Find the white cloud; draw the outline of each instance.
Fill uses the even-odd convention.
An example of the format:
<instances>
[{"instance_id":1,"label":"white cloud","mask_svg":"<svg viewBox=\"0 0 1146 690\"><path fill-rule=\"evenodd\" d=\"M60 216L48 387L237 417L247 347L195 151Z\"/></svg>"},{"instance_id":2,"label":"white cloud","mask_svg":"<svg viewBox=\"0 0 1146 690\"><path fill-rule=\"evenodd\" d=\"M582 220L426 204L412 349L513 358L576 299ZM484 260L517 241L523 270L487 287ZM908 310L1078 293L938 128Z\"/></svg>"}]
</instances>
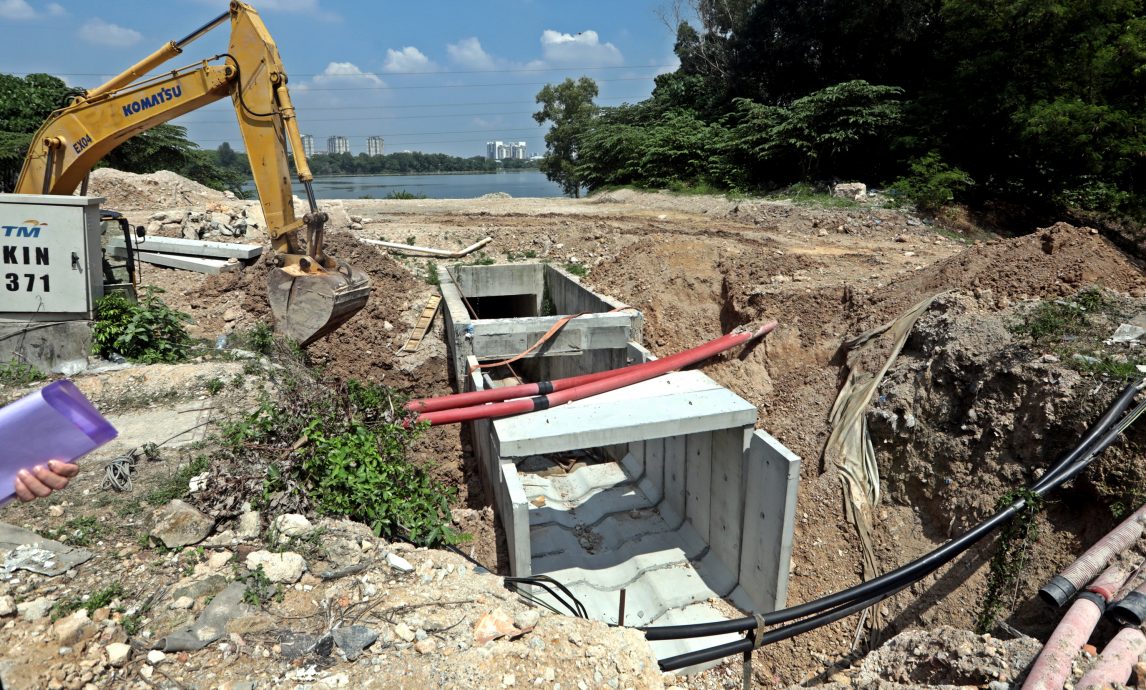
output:
<instances>
[{"instance_id":1,"label":"white cloud","mask_svg":"<svg viewBox=\"0 0 1146 690\"><path fill-rule=\"evenodd\" d=\"M389 73L411 73L432 71L436 68L431 60L414 46L406 46L399 51L391 49L387 49L387 57L383 69Z\"/></svg>"},{"instance_id":2,"label":"white cloud","mask_svg":"<svg viewBox=\"0 0 1146 690\"><path fill-rule=\"evenodd\" d=\"M309 83L305 83L291 89L302 92L312 89L320 90L325 89L342 89L380 87L385 87L385 82L374 73L362 71L359 67L350 62L330 62L322 73L313 77Z\"/></svg>"},{"instance_id":3,"label":"white cloud","mask_svg":"<svg viewBox=\"0 0 1146 690\"><path fill-rule=\"evenodd\" d=\"M0 18L15 20L24 20L33 19L37 16L35 10L24 0L0 0Z\"/></svg>"},{"instance_id":4,"label":"white cloud","mask_svg":"<svg viewBox=\"0 0 1146 690\"><path fill-rule=\"evenodd\" d=\"M541 41L543 56L546 62L557 65L590 67L619 65L623 63L623 55L612 43L600 43L598 34L590 29L573 35L546 29L542 34Z\"/></svg>"},{"instance_id":5,"label":"white cloud","mask_svg":"<svg viewBox=\"0 0 1146 690\"><path fill-rule=\"evenodd\" d=\"M68 14L66 9L60 5L54 2L48 4L46 7L47 15L54 17L66 16Z\"/></svg>"},{"instance_id":6,"label":"white cloud","mask_svg":"<svg viewBox=\"0 0 1146 690\"><path fill-rule=\"evenodd\" d=\"M247 0L259 12L265 11L312 15L319 19L326 21L336 21L342 18L338 15L321 7L320 0ZM222 4L224 8L227 4L218 0L198 0L199 4L207 5L217 9Z\"/></svg>"},{"instance_id":7,"label":"white cloud","mask_svg":"<svg viewBox=\"0 0 1146 690\"><path fill-rule=\"evenodd\" d=\"M81 39L96 45L119 47L133 45L142 39L141 33L135 30L117 25L97 17L91 19L79 28L78 33Z\"/></svg>"},{"instance_id":8,"label":"white cloud","mask_svg":"<svg viewBox=\"0 0 1146 690\"><path fill-rule=\"evenodd\" d=\"M463 38L457 43L447 45L447 51L451 59L459 65L471 70L490 70L496 67L494 58L484 51L477 37Z\"/></svg>"}]
</instances>

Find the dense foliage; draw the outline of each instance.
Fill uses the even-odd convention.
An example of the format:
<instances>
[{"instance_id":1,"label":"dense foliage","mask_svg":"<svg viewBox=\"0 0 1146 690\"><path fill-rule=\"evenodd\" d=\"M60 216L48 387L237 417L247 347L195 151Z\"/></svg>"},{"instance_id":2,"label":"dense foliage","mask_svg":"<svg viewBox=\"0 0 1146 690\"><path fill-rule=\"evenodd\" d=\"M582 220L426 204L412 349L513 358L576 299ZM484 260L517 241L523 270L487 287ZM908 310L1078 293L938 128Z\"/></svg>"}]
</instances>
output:
<instances>
[{"instance_id":1,"label":"dense foliage","mask_svg":"<svg viewBox=\"0 0 1146 690\"><path fill-rule=\"evenodd\" d=\"M536 162L508 159L501 161L489 160L481 156L464 158L437 153L410 152L406 151L372 156L365 153L356 154L317 154L308 158L308 164L315 175L417 174L430 174L460 172L490 173L502 170L520 169L536 167Z\"/></svg>"},{"instance_id":2,"label":"dense foliage","mask_svg":"<svg viewBox=\"0 0 1146 690\"><path fill-rule=\"evenodd\" d=\"M118 354L130 361L145 363L176 363L187 359L192 341L184 326L190 319L189 315L171 308L159 298L160 288L144 287L144 293L137 303L117 292L107 293L96 304L92 329L92 352L105 358Z\"/></svg>"},{"instance_id":3,"label":"dense foliage","mask_svg":"<svg viewBox=\"0 0 1146 690\"><path fill-rule=\"evenodd\" d=\"M833 0L688 0L693 23L679 21L675 46L680 68L658 77L650 99L614 108L594 107L595 85L588 78L545 87L536 97L547 106L535 119L553 122L544 169L553 180L574 179L592 189L618 185L658 187L694 185L752 192L799 182L857 179L894 188L930 211L954 200L1019 208L1037 215L1087 212L1142 219L1146 156L1146 13L1141 2L1120 0L875 0L863 4ZM576 98L571 110L550 109L562 93Z\"/></svg>"}]
</instances>

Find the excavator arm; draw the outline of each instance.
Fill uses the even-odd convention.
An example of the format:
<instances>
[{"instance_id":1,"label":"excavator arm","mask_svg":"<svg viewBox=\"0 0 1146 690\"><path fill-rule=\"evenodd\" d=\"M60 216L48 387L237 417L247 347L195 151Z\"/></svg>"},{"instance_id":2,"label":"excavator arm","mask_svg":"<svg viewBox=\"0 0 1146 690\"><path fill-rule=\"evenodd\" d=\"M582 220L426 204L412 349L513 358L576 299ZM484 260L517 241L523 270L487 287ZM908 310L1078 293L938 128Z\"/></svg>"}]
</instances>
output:
<instances>
[{"instance_id":1,"label":"excavator arm","mask_svg":"<svg viewBox=\"0 0 1146 690\"><path fill-rule=\"evenodd\" d=\"M278 331L306 345L338 327L365 305L371 287L365 275L322 251L327 216L317 208L285 72L275 44L257 12L243 2L232 1L229 10L181 40L169 42L147 58L53 114L35 135L15 189L18 194L72 194L97 162L123 142L151 128L227 96L231 96L275 255L268 279L268 296ZM231 29L228 53L148 79L140 78L181 53L185 45L230 19ZM292 154L298 178L306 188L309 211L301 220L295 216L288 151ZM305 230L305 246L298 234Z\"/></svg>"}]
</instances>

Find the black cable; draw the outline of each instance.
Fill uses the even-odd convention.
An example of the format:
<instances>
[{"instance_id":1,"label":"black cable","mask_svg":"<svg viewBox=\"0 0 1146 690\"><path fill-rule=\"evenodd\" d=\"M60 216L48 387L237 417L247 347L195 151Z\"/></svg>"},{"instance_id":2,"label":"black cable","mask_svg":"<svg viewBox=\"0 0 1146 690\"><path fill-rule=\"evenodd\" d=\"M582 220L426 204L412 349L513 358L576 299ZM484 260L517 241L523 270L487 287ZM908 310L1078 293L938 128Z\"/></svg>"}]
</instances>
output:
<instances>
[{"instance_id":1,"label":"black cable","mask_svg":"<svg viewBox=\"0 0 1146 690\"><path fill-rule=\"evenodd\" d=\"M1078 457L1078 447L1067 456L1076 458L1071 464L1057 463L1053 474L1049 472L1030 489L1040 497L1073 479L1107 448L1133 423L1146 411L1146 400L1132 411L1113 424L1109 412L1100 420L1108 426L1100 435L1088 433L1083 439L1092 443L1091 448ZM760 639L761 646L789 638L831 623L869 607L901 591L945 563L945 560L919 577L903 581L876 592L861 600L842 603L830 610L825 610L804 620L763 634ZM755 640L746 637L739 641L671 657L660 662L661 670L667 672L755 649ZM996 524L1010 519L1027 504L1024 499L1019 499L981 525ZM1133 397L1124 393L1111 409L1125 408ZM1130 386L1136 394L1142 387L1141 382ZM960 552L971 546L973 542L967 544ZM649 640L670 638L656 638L647 636ZM741 632L726 630L722 632ZM680 628L689 626L674 626Z\"/></svg>"},{"instance_id":2,"label":"black cable","mask_svg":"<svg viewBox=\"0 0 1146 690\"><path fill-rule=\"evenodd\" d=\"M544 575L534 575L524 577L502 576L503 581L510 590L557 613L553 606L536 598L531 594L522 591L518 588L508 586L520 584L536 586L544 590L571 613L574 617L583 618L588 618L588 614L583 604L567 587L550 576ZM488 573L493 573L492 570L455 546L447 544L446 549L451 551ZM568 601L549 587L550 583L562 591L572 602Z\"/></svg>"},{"instance_id":3,"label":"black cable","mask_svg":"<svg viewBox=\"0 0 1146 690\"><path fill-rule=\"evenodd\" d=\"M867 598L883 590L896 588L905 581L913 582L945 564L1014 516L1015 510L1008 508L996 514L971 530L913 561L874 579L810 602L762 615L764 623L768 625L783 623L819 613L850 602ZM1136 382L1127 387L1105 415L1093 424L1078 445L1059 461L1032 486L1031 490L1041 494L1062 470L1076 461L1095 440L1107 432L1113 420L1124 411L1142 387L1143 382ZM700 624L640 628L648 640L653 641L747 632L756 628L756 620L753 616L737 619Z\"/></svg>"},{"instance_id":4,"label":"black cable","mask_svg":"<svg viewBox=\"0 0 1146 690\"><path fill-rule=\"evenodd\" d=\"M231 53L222 53L215 57L226 57L233 61L236 74L236 90L241 107L247 114L253 117L272 117L278 114L277 112L262 113L257 113L250 109L245 102L243 94L241 70L238 60Z\"/></svg>"}]
</instances>

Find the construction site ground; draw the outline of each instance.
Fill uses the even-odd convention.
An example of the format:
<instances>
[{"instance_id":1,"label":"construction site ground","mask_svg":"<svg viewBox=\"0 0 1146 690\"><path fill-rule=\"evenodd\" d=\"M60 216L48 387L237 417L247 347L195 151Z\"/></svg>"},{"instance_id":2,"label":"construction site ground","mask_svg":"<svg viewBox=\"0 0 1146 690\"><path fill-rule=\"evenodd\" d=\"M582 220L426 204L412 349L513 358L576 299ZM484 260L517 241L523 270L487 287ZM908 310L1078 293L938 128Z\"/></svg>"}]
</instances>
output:
<instances>
[{"instance_id":1,"label":"construction site ground","mask_svg":"<svg viewBox=\"0 0 1146 690\"><path fill-rule=\"evenodd\" d=\"M582 282L645 313L645 345L660 357L698 344L740 325L776 318L781 326L745 358L727 357L703 366L709 376L759 407L759 425L803 458L788 602L802 603L862 581L860 542L844 514L839 473L821 460L831 406L843 381L843 341L897 317L920 299L941 293L888 373L869 417L883 484L883 500L874 512L875 553L884 572L917 557L991 513L998 497L1032 478L1075 439L1123 385L1099 370L1080 370L1051 348L1022 342L1013 328L1039 299L1069 299L1092 284L1107 289L1110 329L1146 309L1146 278L1141 265L1091 229L1060 225L1007 239L965 227L958 233L880 203L832 204L615 191L584 199L343 200L324 203L332 218L327 250L369 273L375 289L365 310L308 352L325 378L379 382L418 397L451 392L440 316L416 353L397 353L434 288L428 259L396 256L357 237L458 250L488 236L494 241L462 262L546 261L585 273ZM74 485L44 501L2 508L0 520L59 538L61 525L95 525L83 541L95 558L64 575L50 578L21 571L0 583L0 602L59 604L121 582L118 600L95 608L78 635L45 617L0 617L3 687L191 687L740 688L739 657L694 677L661 676L637 632L530 610L491 575L475 575L471 564L454 553L390 544L349 523L326 522L322 542L298 545L310 571L278 601L242 617L222 640L198 651L146 656L151 642L199 615L211 596L172 596L178 590L219 575L218 584L241 577L246 554L265 547L267 514L258 536L207 547L166 550L146 541L154 510L147 495L168 486L196 451L175 444L202 438L209 450L212 425L254 406L263 387L256 365L210 353L189 364L123 368L74 378L112 421L130 425L114 445L92 454ZM753 669L756 686L910 687L1012 683L1033 654L1027 635L1044 639L1059 616L1034 600L1036 589L1116 521L1111 506L1146 486L1140 433L1134 432L1064 499L1052 502L1038 520L1042 530L1004 617L1005 640L971 634L986 588L990 543L984 544L880 606L863 624L855 616L756 652ZM145 265L143 281L164 289L165 302L192 315L192 333L209 343L269 320L261 261L240 272L212 276ZM459 489L454 519L472 538L461 549L503 575L507 560L492 509L486 504L463 428L430 428L413 458ZM93 181L93 193L160 235L180 231L153 219L156 213L215 212L256 218L256 205L170 178L108 172ZM373 629L380 638L354 661L335 654L289 658L289 633L317 634L353 623ZM160 441L200 424L205 425L161 448L158 459L139 461L132 492L102 490L103 464L134 446ZM515 633L482 645L475 637L474 624L491 612L517 623ZM121 666L109 664L107 646L129 640L135 651ZM931 638L896 643L865 659L866 653L907 629ZM147 604L141 625L129 636L119 621ZM268 243L257 219L237 241ZM365 563L355 574L323 580L322 571ZM946 639L941 665L919 651ZM388 554L408 560L412 573L388 563ZM0 388L3 402L28 388Z\"/></svg>"}]
</instances>

